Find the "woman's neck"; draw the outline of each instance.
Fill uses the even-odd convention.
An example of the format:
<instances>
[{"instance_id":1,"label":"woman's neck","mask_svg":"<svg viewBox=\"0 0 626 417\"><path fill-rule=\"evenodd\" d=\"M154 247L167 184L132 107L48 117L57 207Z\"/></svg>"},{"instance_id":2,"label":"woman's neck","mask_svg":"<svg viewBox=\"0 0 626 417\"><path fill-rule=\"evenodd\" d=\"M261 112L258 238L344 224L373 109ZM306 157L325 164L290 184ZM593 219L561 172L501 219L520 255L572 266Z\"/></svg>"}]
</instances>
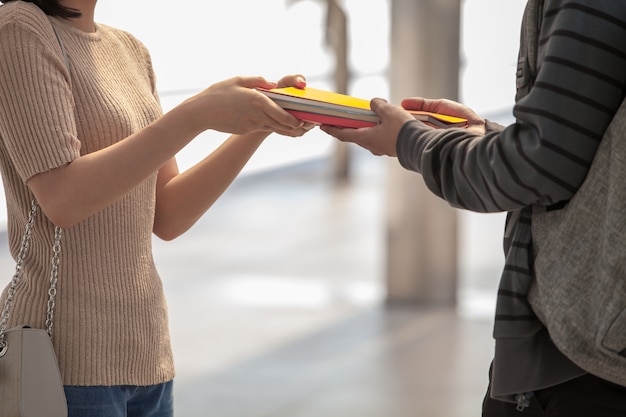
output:
<instances>
[{"instance_id":1,"label":"woman's neck","mask_svg":"<svg viewBox=\"0 0 626 417\"><path fill-rule=\"evenodd\" d=\"M89 33L95 32L96 28L94 18L95 8L97 0L62 0L61 2L63 6L77 10L81 13L81 17L68 19L70 24L83 31Z\"/></svg>"}]
</instances>

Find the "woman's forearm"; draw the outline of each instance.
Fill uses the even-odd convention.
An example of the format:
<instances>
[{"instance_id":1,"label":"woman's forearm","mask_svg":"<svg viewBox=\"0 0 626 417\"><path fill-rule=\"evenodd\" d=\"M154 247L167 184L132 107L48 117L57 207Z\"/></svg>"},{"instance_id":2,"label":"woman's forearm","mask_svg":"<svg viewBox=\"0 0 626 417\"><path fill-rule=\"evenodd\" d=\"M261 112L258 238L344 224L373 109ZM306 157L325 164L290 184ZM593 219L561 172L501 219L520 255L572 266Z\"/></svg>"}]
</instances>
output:
<instances>
[{"instance_id":1,"label":"woman's forearm","mask_svg":"<svg viewBox=\"0 0 626 417\"><path fill-rule=\"evenodd\" d=\"M159 180L154 227L154 234L165 240L170 240L180 235L189 229L214 203L224 192L241 171L269 133L261 132L242 135L233 135L212 153L197 164L179 175L175 164L169 164L163 167L159 173Z\"/></svg>"}]
</instances>

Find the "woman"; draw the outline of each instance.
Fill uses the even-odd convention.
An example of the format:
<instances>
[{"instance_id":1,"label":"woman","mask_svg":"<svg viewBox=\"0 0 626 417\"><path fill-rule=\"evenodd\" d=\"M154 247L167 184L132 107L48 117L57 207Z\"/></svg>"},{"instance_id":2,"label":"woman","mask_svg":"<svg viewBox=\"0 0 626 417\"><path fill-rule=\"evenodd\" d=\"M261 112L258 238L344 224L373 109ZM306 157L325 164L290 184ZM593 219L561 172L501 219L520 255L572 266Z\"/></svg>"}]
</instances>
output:
<instances>
[{"instance_id":1,"label":"woman","mask_svg":"<svg viewBox=\"0 0 626 417\"><path fill-rule=\"evenodd\" d=\"M187 231L224 191L265 138L272 132L299 137L312 127L299 121L254 89L281 86L305 87L303 76L286 76L277 85L260 77L238 77L221 82L192 97L167 113L162 115L148 51L131 34L94 22L95 0L66 0L8 1L0 8L0 161L7 202L10 249L15 256L33 197L37 200L43 212L35 223L23 282L18 288L9 326L24 322L43 329L48 286L46 279L54 224L64 228L53 341L66 391L70 416L171 416L173 367L164 297L151 252L152 233L167 241ZM207 128L234 134L216 151L184 173L179 173L174 155Z\"/></svg>"}]
</instances>

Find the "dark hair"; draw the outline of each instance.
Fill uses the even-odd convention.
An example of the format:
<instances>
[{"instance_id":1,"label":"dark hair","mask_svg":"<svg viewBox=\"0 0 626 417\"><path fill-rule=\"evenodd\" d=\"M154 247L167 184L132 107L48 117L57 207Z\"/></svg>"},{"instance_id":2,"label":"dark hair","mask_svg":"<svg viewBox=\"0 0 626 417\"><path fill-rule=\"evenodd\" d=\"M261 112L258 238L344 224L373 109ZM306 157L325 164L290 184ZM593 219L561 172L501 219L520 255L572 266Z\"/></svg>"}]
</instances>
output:
<instances>
[{"instance_id":1,"label":"dark hair","mask_svg":"<svg viewBox=\"0 0 626 417\"><path fill-rule=\"evenodd\" d=\"M61 5L59 0L21 0L23 1L30 2L36 5L43 11L48 15L53 16L57 16L63 18L71 18L80 17L80 13L78 10ZM16 0L0 0L0 3L8 3Z\"/></svg>"}]
</instances>

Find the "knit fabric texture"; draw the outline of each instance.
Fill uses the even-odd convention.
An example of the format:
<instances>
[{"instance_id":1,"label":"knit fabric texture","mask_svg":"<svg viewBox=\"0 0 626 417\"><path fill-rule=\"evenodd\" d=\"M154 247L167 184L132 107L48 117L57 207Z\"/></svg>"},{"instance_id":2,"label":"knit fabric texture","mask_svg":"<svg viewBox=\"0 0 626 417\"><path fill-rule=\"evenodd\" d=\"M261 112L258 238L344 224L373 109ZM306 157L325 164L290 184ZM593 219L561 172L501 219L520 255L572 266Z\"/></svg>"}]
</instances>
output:
<instances>
[{"instance_id":1,"label":"knit fabric texture","mask_svg":"<svg viewBox=\"0 0 626 417\"><path fill-rule=\"evenodd\" d=\"M33 196L25 184L33 176L65 165L77 158L110 146L150 124L162 114L149 54L145 47L128 33L100 24L94 34L82 32L61 19L47 16L33 4L17 1L0 7L0 166L7 201L9 246L12 254L16 258ZM64 385L152 385L173 379L174 370L167 319L167 309L161 281L154 264L152 253L152 232L155 204L156 172L117 202L73 227L64 230L56 304L53 341ZM54 227L40 211L35 223L23 280L19 286L9 325L26 324L40 328L44 327L48 294L50 261ZM69 69L66 64L52 25L54 25L67 52Z\"/></svg>"}]
</instances>

